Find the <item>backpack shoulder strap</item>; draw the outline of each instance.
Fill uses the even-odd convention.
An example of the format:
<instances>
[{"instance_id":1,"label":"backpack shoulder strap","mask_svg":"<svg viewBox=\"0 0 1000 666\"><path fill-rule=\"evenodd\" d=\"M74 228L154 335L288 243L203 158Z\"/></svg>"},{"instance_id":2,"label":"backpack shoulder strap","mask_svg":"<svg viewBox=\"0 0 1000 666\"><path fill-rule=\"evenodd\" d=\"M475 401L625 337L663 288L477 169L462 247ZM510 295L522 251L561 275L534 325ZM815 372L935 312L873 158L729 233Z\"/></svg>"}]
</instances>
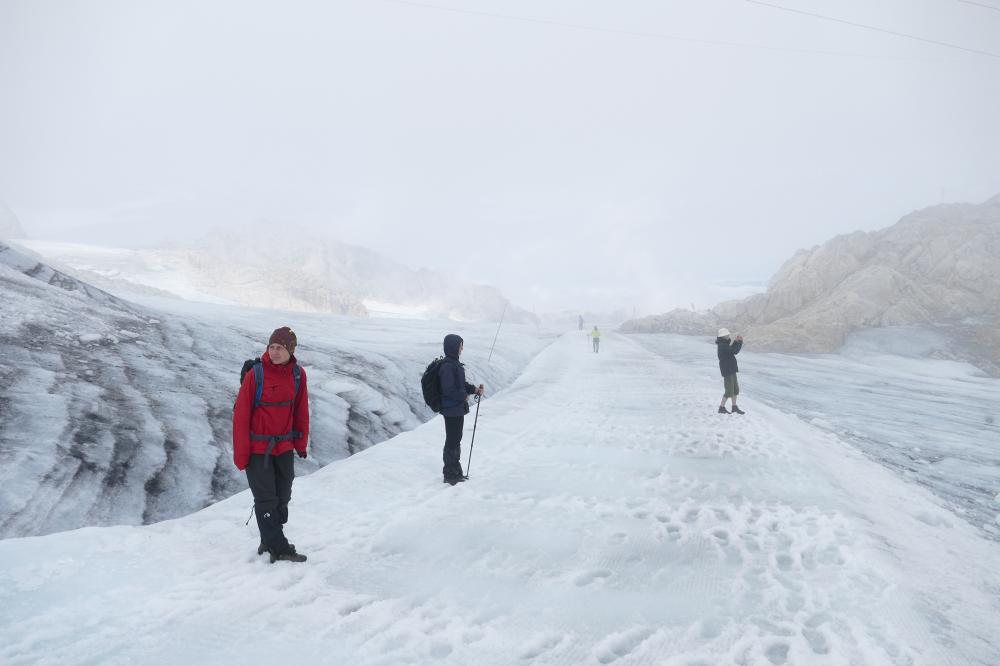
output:
<instances>
[{"instance_id":1,"label":"backpack shoulder strap","mask_svg":"<svg viewBox=\"0 0 1000 666\"><path fill-rule=\"evenodd\" d=\"M261 402L264 382L264 371L262 362L258 361L253 365L253 369L256 388L254 407L256 408L259 404Z\"/></svg>"},{"instance_id":2,"label":"backpack shoulder strap","mask_svg":"<svg viewBox=\"0 0 1000 666\"><path fill-rule=\"evenodd\" d=\"M294 381L294 393L293 400L297 399L299 392L301 381L301 368L297 364L293 366L292 370Z\"/></svg>"}]
</instances>

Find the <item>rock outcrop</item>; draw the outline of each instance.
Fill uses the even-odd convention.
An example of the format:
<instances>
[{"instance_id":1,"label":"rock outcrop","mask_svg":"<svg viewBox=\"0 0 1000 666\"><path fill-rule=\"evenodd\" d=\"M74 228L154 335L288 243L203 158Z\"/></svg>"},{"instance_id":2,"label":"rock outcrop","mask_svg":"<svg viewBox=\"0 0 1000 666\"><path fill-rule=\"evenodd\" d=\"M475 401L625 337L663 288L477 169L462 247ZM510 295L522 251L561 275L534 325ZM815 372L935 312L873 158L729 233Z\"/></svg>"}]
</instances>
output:
<instances>
[{"instance_id":1,"label":"rock outcrop","mask_svg":"<svg viewBox=\"0 0 1000 666\"><path fill-rule=\"evenodd\" d=\"M837 237L813 249L799 251L782 266L770 282L767 291L744 300L722 303L705 314L681 310L627 322L621 329L626 332L664 332L713 335L719 325L744 332L755 350L794 352L830 352L841 346L851 331L875 327L929 325L950 328L956 337L973 341L987 339L1000 320L1000 195L982 204L951 204L934 206L908 215L892 226L875 232L857 232ZM1000 352L988 345L977 345L989 370L1000 368Z\"/></svg>"}]
</instances>

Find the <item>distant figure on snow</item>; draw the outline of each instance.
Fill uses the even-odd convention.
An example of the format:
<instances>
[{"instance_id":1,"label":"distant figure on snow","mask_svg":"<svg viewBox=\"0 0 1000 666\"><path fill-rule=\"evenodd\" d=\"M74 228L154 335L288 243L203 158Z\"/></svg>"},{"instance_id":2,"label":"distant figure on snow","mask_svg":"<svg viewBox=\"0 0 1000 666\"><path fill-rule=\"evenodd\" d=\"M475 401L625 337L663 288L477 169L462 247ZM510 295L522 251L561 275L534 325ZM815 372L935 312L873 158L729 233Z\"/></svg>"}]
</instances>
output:
<instances>
[{"instance_id":1,"label":"distant figure on snow","mask_svg":"<svg viewBox=\"0 0 1000 666\"><path fill-rule=\"evenodd\" d=\"M594 353L599 353L599 347L601 334L597 326L595 325L591 333L591 335L593 342L593 349Z\"/></svg>"},{"instance_id":2,"label":"distant figure on snow","mask_svg":"<svg viewBox=\"0 0 1000 666\"><path fill-rule=\"evenodd\" d=\"M718 409L718 413L726 414L730 413L726 408L726 400L730 399L732 403L732 413L745 414L738 406L736 402L739 391L739 386L737 378L738 366L736 356L742 347L743 337L738 334L733 342L729 329L721 328L718 332L718 336L716 340L719 365L724 382L724 396Z\"/></svg>"},{"instance_id":3,"label":"distant figure on snow","mask_svg":"<svg viewBox=\"0 0 1000 666\"><path fill-rule=\"evenodd\" d=\"M583 315L580 315L578 321L578 329L582 331L584 327L584 320L582 316Z\"/></svg>"},{"instance_id":4,"label":"distant figure on snow","mask_svg":"<svg viewBox=\"0 0 1000 666\"><path fill-rule=\"evenodd\" d=\"M461 465L461 443L464 425L464 416L469 413L468 395L484 396L484 388L482 384L476 387L466 381L465 369L459 358L464 349L464 340L456 334L445 335L443 343L445 358L438 368L441 390L441 413L444 418L446 435L443 453L443 481L453 486L467 480Z\"/></svg>"},{"instance_id":5,"label":"distant figure on snow","mask_svg":"<svg viewBox=\"0 0 1000 666\"><path fill-rule=\"evenodd\" d=\"M306 459L309 430L309 412L306 373L297 363L294 353L297 342L296 334L287 326L275 330L269 338L266 352L244 377L233 411L233 457L238 470L245 470L254 501L254 509L261 539L257 555L269 552L271 563L281 560L304 562L307 558L288 542L282 529L288 518L288 507L294 475L294 454Z\"/></svg>"}]
</instances>

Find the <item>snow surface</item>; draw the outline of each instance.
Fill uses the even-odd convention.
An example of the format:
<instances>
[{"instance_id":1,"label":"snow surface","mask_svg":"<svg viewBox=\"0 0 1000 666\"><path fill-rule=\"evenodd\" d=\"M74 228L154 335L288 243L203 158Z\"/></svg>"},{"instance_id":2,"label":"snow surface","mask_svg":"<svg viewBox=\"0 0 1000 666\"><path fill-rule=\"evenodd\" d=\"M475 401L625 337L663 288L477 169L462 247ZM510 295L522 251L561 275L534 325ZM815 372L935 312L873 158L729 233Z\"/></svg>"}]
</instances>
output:
<instances>
[{"instance_id":1,"label":"snow surface","mask_svg":"<svg viewBox=\"0 0 1000 666\"><path fill-rule=\"evenodd\" d=\"M834 433L876 461L939 495L957 516L983 529L992 538L1000 540L1000 506L993 500L1000 487L1000 420L994 407L1000 404L1000 379L988 377L969 364L931 358L937 350L948 348L948 340L934 331L915 328L876 329L853 334L838 354L806 355L755 354L751 337L740 354L740 383L743 394L795 414L814 425ZM634 339L647 348L675 362L700 370L709 381L717 382L721 399L721 380L718 376L715 345L712 339L673 335L638 335Z\"/></svg>"},{"instance_id":2,"label":"snow surface","mask_svg":"<svg viewBox=\"0 0 1000 666\"><path fill-rule=\"evenodd\" d=\"M309 562L269 564L255 554L257 529L244 526L251 499L245 492L185 518L143 527L94 528L0 542L0 662L7 664L562 664L769 665L773 664L932 665L1000 664L1000 589L998 545L950 513L932 493L873 462L833 434L747 397L744 417L715 414L718 388L699 371L660 358L627 337L605 333L600 354L592 354L587 337L574 331L539 353L512 387L482 402L469 482L452 488L440 482L442 424L439 418L295 482L287 532ZM466 420L466 446L474 425Z\"/></svg>"}]
</instances>

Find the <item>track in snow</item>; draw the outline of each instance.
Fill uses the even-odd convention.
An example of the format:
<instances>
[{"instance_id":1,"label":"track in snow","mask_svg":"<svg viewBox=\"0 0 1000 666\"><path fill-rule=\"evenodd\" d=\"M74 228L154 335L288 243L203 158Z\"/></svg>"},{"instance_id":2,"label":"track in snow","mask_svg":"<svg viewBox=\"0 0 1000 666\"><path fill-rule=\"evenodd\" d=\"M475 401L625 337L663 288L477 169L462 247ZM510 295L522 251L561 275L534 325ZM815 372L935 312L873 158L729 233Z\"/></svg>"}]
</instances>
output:
<instances>
[{"instance_id":1,"label":"track in snow","mask_svg":"<svg viewBox=\"0 0 1000 666\"><path fill-rule=\"evenodd\" d=\"M5 663L302 663L399 664L666 664L680 666L731 664L1000 664L996 544L949 516L930 494L868 461L831 435L751 401L745 417L717 415L717 383L657 358L622 336L606 336L598 355L574 332L541 353L512 387L482 404L470 482L451 488L440 483L442 425L439 419L296 482L288 535L310 558L309 563L269 565L255 555L256 531L243 527L250 496L243 494L186 518L146 527L105 528L1 542L0 659Z\"/></svg>"}]
</instances>

